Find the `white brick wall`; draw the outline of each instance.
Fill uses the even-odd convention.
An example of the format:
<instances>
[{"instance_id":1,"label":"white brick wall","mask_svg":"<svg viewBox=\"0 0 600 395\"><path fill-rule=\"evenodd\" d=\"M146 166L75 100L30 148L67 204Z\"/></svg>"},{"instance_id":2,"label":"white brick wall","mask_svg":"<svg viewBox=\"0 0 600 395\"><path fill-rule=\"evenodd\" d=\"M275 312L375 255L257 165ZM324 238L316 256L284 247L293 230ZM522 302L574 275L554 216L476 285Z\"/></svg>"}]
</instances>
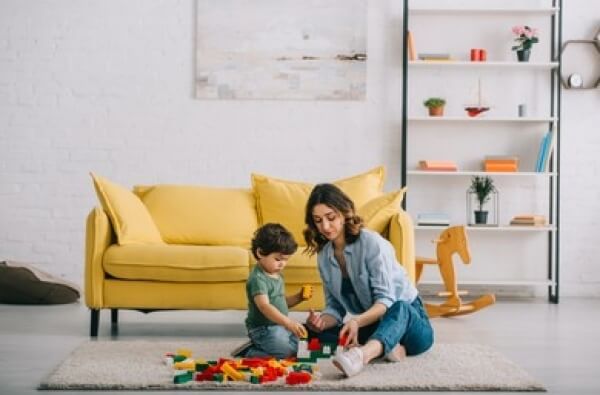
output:
<instances>
[{"instance_id":1,"label":"white brick wall","mask_svg":"<svg viewBox=\"0 0 600 395\"><path fill-rule=\"evenodd\" d=\"M94 171L127 186L145 183L193 183L220 186L248 186L252 170L291 179L326 180L350 175L382 163L389 169L388 190L399 186L399 145L401 77L400 25L401 3L393 0L369 1L369 31L368 98L367 102L201 101L193 100L194 0L118 0L1 0L0 9L0 259L28 260L49 271L81 284L85 215L97 202L88 173ZM600 193L598 150L599 92L565 92L563 99L563 225L561 250L563 291L568 294L600 296L600 277L595 259L600 253L595 235L600 216L597 203ZM600 4L579 0L569 0L565 14L565 38L589 37L595 29Z\"/></svg>"}]
</instances>

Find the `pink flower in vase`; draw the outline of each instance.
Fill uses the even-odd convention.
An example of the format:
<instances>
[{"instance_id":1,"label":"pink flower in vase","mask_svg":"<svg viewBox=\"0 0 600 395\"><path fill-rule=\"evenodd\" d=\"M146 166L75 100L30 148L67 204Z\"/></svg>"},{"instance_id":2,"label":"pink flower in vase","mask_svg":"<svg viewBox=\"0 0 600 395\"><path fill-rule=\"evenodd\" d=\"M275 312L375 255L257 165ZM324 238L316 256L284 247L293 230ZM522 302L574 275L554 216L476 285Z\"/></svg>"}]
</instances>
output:
<instances>
[{"instance_id":1,"label":"pink flower in vase","mask_svg":"<svg viewBox=\"0 0 600 395\"><path fill-rule=\"evenodd\" d=\"M530 50L533 44L539 42L538 35L538 29L534 28L525 25L523 26L514 26L512 29L513 34L516 36L514 40L519 44L512 47L512 50L519 51Z\"/></svg>"}]
</instances>

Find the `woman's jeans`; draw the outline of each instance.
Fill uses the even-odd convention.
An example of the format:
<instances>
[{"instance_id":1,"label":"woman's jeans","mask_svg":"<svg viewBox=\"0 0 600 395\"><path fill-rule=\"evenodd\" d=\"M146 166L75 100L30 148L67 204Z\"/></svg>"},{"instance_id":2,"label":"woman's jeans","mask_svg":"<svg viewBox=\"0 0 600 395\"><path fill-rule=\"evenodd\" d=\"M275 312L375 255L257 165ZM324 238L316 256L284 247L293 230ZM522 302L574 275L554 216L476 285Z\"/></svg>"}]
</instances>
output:
<instances>
[{"instance_id":1,"label":"woman's jeans","mask_svg":"<svg viewBox=\"0 0 600 395\"><path fill-rule=\"evenodd\" d=\"M359 328L358 340L360 344L365 344L369 339L378 340L383 346L383 355L387 355L397 344L404 346L407 355L417 355L426 351L432 346L434 339L434 334L420 297L418 297L411 303L398 301L391 305L379 321L368 326ZM309 337L318 337L322 342L337 343L342 325L317 333L309 331Z\"/></svg>"},{"instance_id":2,"label":"woman's jeans","mask_svg":"<svg viewBox=\"0 0 600 395\"><path fill-rule=\"evenodd\" d=\"M279 325L271 325L267 326L262 326L250 329L248 333L249 337L252 342L252 346L246 351L245 357L261 357L272 356L278 358L285 358L296 355L298 347L298 338L285 328Z\"/></svg>"}]
</instances>

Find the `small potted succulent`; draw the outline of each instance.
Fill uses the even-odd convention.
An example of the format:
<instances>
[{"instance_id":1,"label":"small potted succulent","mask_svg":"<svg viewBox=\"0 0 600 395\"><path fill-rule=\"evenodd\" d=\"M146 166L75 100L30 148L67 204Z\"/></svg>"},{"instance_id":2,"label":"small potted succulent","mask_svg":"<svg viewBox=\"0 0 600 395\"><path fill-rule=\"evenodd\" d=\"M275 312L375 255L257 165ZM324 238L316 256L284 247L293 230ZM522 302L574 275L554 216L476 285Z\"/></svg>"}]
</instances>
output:
<instances>
[{"instance_id":1,"label":"small potted succulent","mask_svg":"<svg viewBox=\"0 0 600 395\"><path fill-rule=\"evenodd\" d=\"M444 106L446 103L445 99L437 97L432 97L423 102L424 106L428 108L430 117L431 116L443 116L444 110Z\"/></svg>"},{"instance_id":2,"label":"small potted succulent","mask_svg":"<svg viewBox=\"0 0 600 395\"><path fill-rule=\"evenodd\" d=\"M467 192L471 195L474 195L475 200L477 203L477 208L474 212L475 224L487 224L488 216L488 211L484 209L485 204L490 200L494 193L497 193L492 177L486 176L473 176L470 187Z\"/></svg>"}]
</instances>

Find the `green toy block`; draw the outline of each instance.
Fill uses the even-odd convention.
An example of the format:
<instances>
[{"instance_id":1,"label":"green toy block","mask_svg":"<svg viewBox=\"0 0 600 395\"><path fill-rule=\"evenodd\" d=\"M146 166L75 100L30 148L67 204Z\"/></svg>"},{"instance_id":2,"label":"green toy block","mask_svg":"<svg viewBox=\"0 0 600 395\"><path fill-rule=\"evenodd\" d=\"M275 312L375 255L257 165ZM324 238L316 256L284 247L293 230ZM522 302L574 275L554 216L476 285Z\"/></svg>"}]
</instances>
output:
<instances>
[{"instance_id":1,"label":"green toy block","mask_svg":"<svg viewBox=\"0 0 600 395\"><path fill-rule=\"evenodd\" d=\"M215 373L213 376L213 381L222 382L223 382L223 374L221 373Z\"/></svg>"},{"instance_id":2,"label":"green toy block","mask_svg":"<svg viewBox=\"0 0 600 395\"><path fill-rule=\"evenodd\" d=\"M256 375L251 375L250 378L250 383L255 384L260 384L260 381L258 376Z\"/></svg>"},{"instance_id":3,"label":"green toy block","mask_svg":"<svg viewBox=\"0 0 600 395\"><path fill-rule=\"evenodd\" d=\"M183 361L188 358L187 357L183 355L175 355L173 359L174 359L174 362L179 362Z\"/></svg>"},{"instance_id":4,"label":"green toy block","mask_svg":"<svg viewBox=\"0 0 600 395\"><path fill-rule=\"evenodd\" d=\"M193 380L193 373L195 372L190 371L186 371L183 373L179 374L175 374L174 379L174 384L182 384L190 381Z\"/></svg>"},{"instance_id":5,"label":"green toy block","mask_svg":"<svg viewBox=\"0 0 600 395\"><path fill-rule=\"evenodd\" d=\"M317 359L315 356L314 358L311 354L311 357L307 358L297 358L297 362L302 363L316 363Z\"/></svg>"}]
</instances>

